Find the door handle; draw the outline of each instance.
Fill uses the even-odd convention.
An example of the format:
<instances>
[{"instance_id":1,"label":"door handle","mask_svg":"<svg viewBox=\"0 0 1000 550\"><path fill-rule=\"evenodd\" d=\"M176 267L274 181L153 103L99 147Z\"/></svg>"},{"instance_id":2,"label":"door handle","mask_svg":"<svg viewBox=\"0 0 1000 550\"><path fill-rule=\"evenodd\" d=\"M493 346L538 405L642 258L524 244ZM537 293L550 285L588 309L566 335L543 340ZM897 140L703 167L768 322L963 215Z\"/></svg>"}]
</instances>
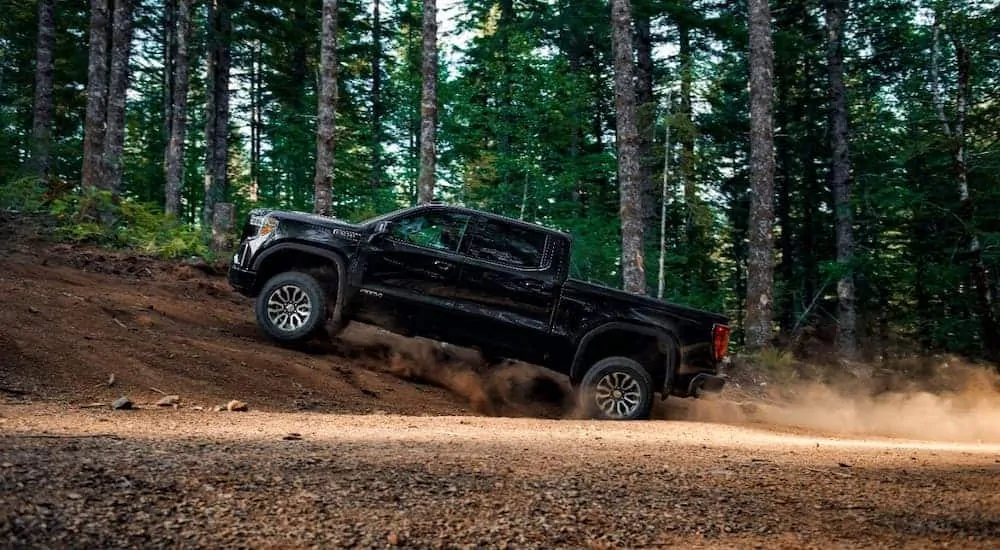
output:
<instances>
[{"instance_id":1,"label":"door handle","mask_svg":"<svg viewBox=\"0 0 1000 550\"><path fill-rule=\"evenodd\" d=\"M454 264L444 261L439 260L435 260L432 264L441 271L445 272L449 272L455 268Z\"/></svg>"}]
</instances>

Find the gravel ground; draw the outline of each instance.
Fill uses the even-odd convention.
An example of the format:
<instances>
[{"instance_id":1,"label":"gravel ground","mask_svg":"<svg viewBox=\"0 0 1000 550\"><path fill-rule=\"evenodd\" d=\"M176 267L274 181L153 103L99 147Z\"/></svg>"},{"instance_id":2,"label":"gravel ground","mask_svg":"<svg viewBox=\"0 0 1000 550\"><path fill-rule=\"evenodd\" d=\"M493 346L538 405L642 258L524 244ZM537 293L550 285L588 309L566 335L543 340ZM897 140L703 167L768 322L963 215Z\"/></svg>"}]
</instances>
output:
<instances>
[{"instance_id":1,"label":"gravel ground","mask_svg":"<svg viewBox=\"0 0 1000 550\"><path fill-rule=\"evenodd\" d=\"M1000 445L929 443L885 439L849 440L802 432L776 432L753 427L670 421L625 423L561 420L259 412L237 413L166 409L113 412L39 404L0 406L0 546L12 548L248 548L612 548L717 547L730 548L967 547L996 548L1000 543Z\"/></svg>"}]
</instances>

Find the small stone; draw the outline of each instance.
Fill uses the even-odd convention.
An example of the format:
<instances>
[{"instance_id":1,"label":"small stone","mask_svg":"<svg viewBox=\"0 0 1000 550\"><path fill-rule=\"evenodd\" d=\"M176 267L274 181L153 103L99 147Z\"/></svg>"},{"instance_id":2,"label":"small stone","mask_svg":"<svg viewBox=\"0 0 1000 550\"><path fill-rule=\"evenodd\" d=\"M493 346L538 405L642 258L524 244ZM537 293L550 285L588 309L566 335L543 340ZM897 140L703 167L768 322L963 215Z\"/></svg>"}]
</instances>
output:
<instances>
[{"instance_id":1,"label":"small stone","mask_svg":"<svg viewBox=\"0 0 1000 550\"><path fill-rule=\"evenodd\" d=\"M175 407L180 404L180 399L179 395L168 395L164 396L156 402L156 405L162 407Z\"/></svg>"},{"instance_id":2,"label":"small stone","mask_svg":"<svg viewBox=\"0 0 1000 550\"><path fill-rule=\"evenodd\" d=\"M204 407L200 406L194 406L193 405L192 410L197 411L203 411L204 409Z\"/></svg>"},{"instance_id":3,"label":"small stone","mask_svg":"<svg viewBox=\"0 0 1000 550\"><path fill-rule=\"evenodd\" d=\"M82 497L83 496L78 493L75 492L71 492L67 494L67 497L72 500L78 500L82 498Z\"/></svg>"},{"instance_id":4,"label":"small stone","mask_svg":"<svg viewBox=\"0 0 1000 550\"><path fill-rule=\"evenodd\" d=\"M3 462L1 466L4 468L10 468L14 465L12 463L8 462Z\"/></svg>"},{"instance_id":5,"label":"small stone","mask_svg":"<svg viewBox=\"0 0 1000 550\"><path fill-rule=\"evenodd\" d=\"M124 396L117 399L111 404L111 408L115 410L130 410L133 408L133 404L129 398Z\"/></svg>"},{"instance_id":6,"label":"small stone","mask_svg":"<svg viewBox=\"0 0 1000 550\"><path fill-rule=\"evenodd\" d=\"M234 412L243 412L248 410L248 405L241 401L234 399L227 403L225 407L227 411Z\"/></svg>"},{"instance_id":7,"label":"small stone","mask_svg":"<svg viewBox=\"0 0 1000 550\"><path fill-rule=\"evenodd\" d=\"M398 534L394 532L390 532L387 538L387 542L392 546L398 546L402 544L402 538Z\"/></svg>"},{"instance_id":8,"label":"small stone","mask_svg":"<svg viewBox=\"0 0 1000 550\"><path fill-rule=\"evenodd\" d=\"M39 312L41 311L37 308L33 306L30 306L28 309L30 313L35 314L41 313Z\"/></svg>"},{"instance_id":9,"label":"small stone","mask_svg":"<svg viewBox=\"0 0 1000 550\"><path fill-rule=\"evenodd\" d=\"M286 435L282 438L283 440L292 441L297 441L302 439L302 438L301 434L293 432Z\"/></svg>"}]
</instances>

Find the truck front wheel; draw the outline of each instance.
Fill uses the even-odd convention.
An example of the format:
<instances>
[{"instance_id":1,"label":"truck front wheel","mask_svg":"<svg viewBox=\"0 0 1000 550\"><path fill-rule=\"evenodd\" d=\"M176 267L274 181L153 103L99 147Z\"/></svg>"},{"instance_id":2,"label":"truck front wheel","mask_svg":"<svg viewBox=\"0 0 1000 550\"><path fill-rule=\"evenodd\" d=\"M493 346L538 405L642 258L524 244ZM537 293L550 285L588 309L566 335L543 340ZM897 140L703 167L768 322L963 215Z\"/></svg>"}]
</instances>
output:
<instances>
[{"instance_id":1,"label":"truck front wheel","mask_svg":"<svg viewBox=\"0 0 1000 550\"><path fill-rule=\"evenodd\" d=\"M310 339L322 328L326 318L327 300L321 285L313 276L300 272L290 271L277 274L266 282L256 300L255 311L258 324L268 337L283 343L299 343Z\"/></svg>"},{"instance_id":2,"label":"truck front wheel","mask_svg":"<svg viewBox=\"0 0 1000 550\"><path fill-rule=\"evenodd\" d=\"M652 377L640 363L627 357L615 356L603 359L594 364L584 376L579 387L580 398L585 409L591 417L617 420L632 420L648 418L653 404L654 388Z\"/></svg>"}]
</instances>

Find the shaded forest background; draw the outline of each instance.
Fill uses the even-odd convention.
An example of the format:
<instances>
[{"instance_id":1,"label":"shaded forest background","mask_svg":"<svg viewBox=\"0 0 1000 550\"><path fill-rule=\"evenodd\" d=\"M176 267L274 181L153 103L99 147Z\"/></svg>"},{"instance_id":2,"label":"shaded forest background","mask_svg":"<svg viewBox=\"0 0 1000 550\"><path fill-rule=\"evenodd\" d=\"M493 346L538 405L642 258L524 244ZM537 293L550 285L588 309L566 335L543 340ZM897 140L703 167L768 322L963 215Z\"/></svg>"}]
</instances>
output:
<instances>
[{"instance_id":1,"label":"shaded forest background","mask_svg":"<svg viewBox=\"0 0 1000 550\"><path fill-rule=\"evenodd\" d=\"M773 41L773 221L774 233L773 330L777 343L807 353L826 353L836 340L843 298L838 284L850 277L861 353L869 359L907 352L950 352L997 360L996 296L1000 282L1000 13L997 2L970 0L775 0L770 3L770 35ZM85 192L85 149L94 5L104 4L109 22L105 46L115 49L116 9L128 9L127 93L114 95L114 56L104 59L110 96L124 98L119 182L103 174L100 185L126 201L160 213L170 201L170 158L175 160L178 231L196 236L213 202L234 202L241 216L257 205L313 211L317 145L317 103L321 88L321 0L130 0L79 2L0 0L0 206L15 207L36 193L57 210ZM502 0L498 2L455 1L439 11L437 85L435 197L566 230L575 237L576 276L618 287L623 273L611 6L599 0ZM646 276L651 295L659 293L658 265L663 252L662 298L730 314L740 341L746 316L751 193L748 5L715 0L636 0L630 5ZM355 220L417 202L420 175L423 2L339 0L336 5L336 102L331 214ZM838 56L843 65L849 151L849 203L852 255L838 255L835 165L830 68ZM830 12L844 13L840 49L831 51ZM184 43L190 85L178 85L179 36ZM178 123L183 127L181 158L169 152ZM39 70L51 61L51 89L39 88Z\"/></svg>"}]
</instances>

